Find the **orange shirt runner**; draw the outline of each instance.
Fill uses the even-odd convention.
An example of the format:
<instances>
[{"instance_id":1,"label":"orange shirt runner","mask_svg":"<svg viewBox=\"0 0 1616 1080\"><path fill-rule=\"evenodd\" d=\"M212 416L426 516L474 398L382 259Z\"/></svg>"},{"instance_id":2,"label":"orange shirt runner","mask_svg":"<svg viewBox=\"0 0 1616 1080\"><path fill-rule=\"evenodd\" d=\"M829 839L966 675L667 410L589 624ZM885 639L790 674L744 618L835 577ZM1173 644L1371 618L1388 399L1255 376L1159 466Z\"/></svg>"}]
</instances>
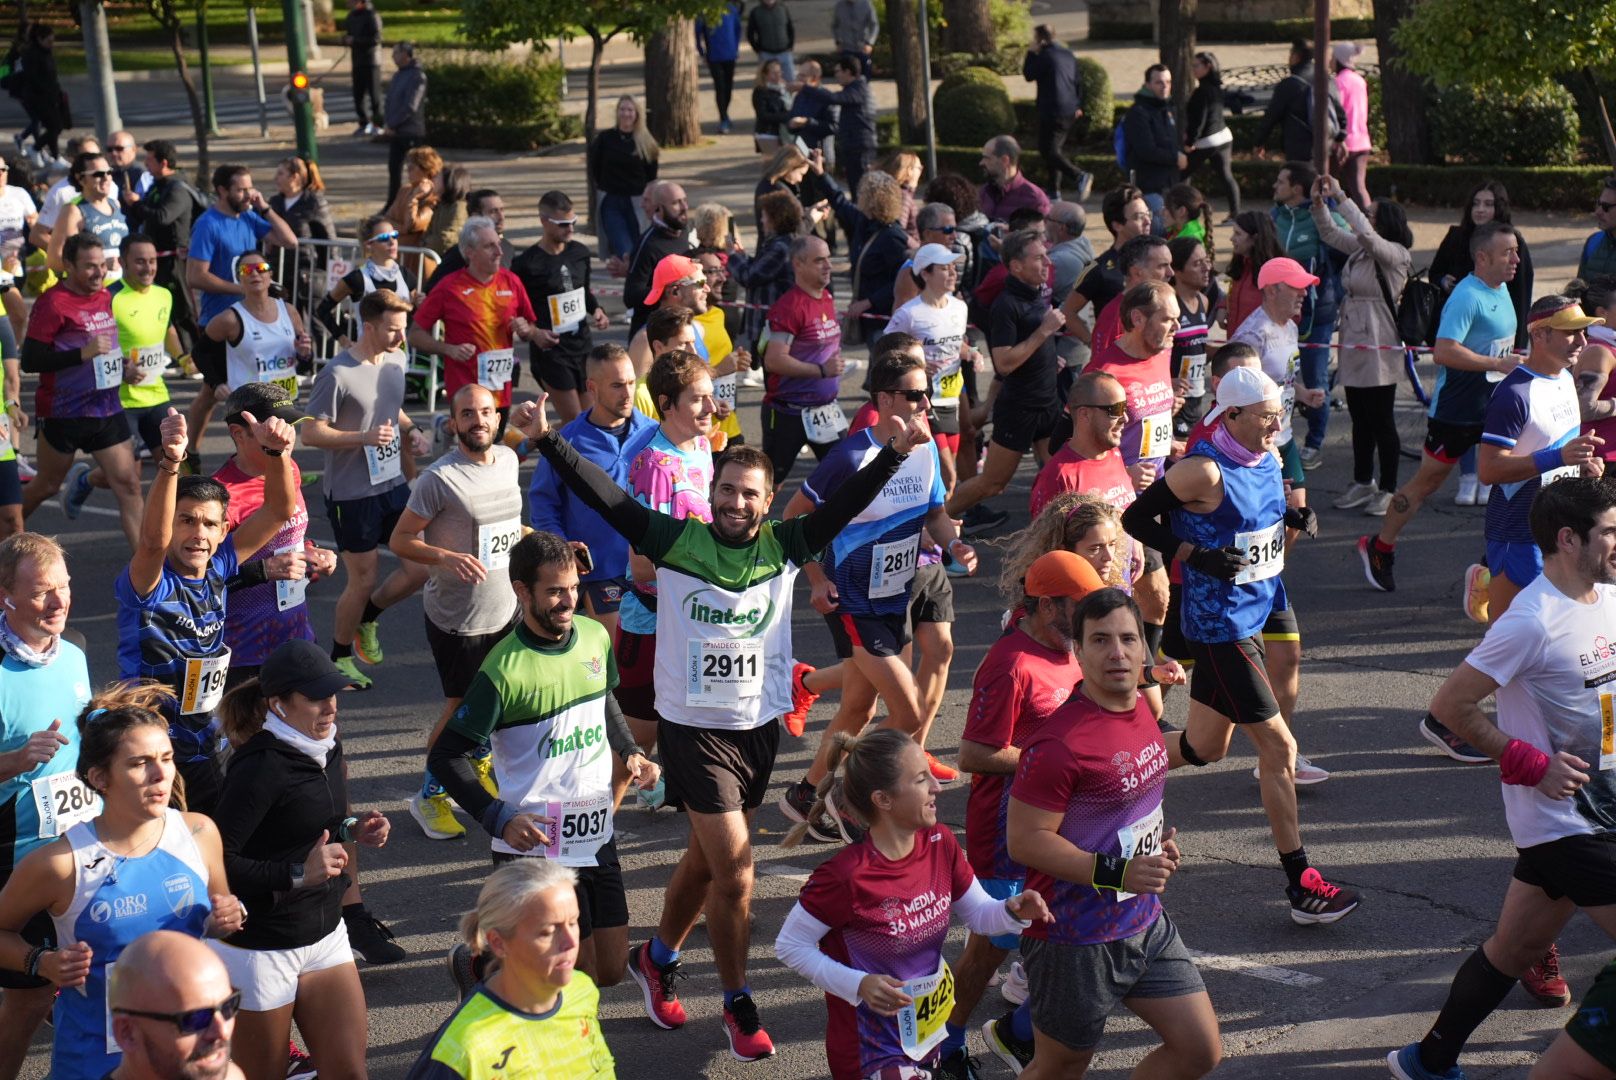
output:
<instances>
[{"instance_id":1,"label":"orange shirt runner","mask_svg":"<svg viewBox=\"0 0 1616 1080\"><path fill-rule=\"evenodd\" d=\"M489 282L480 281L464 268L441 280L416 309L414 319L417 325L428 330L441 321L446 344L454 345L471 344L476 351L466 360L443 356L445 393L450 398L464 385L477 382L493 391L501 409L510 407L511 385L517 375L511 321L518 317L534 323L535 314L522 282L515 274L501 266Z\"/></svg>"}]
</instances>

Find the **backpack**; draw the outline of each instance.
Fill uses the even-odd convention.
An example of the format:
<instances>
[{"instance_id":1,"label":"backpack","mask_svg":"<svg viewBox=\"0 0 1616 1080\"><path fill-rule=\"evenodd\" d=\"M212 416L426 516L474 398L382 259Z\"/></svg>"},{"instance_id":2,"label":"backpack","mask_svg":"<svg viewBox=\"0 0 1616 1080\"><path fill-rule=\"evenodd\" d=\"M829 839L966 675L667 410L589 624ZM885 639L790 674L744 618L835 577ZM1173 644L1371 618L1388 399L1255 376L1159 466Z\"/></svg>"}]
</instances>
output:
<instances>
[{"instance_id":1,"label":"backpack","mask_svg":"<svg viewBox=\"0 0 1616 1080\"><path fill-rule=\"evenodd\" d=\"M1402 293L1393 309L1398 334L1403 343L1411 347L1434 346L1438 329L1443 301L1441 290L1428 280L1428 268L1422 268L1409 275ZM1390 294L1383 276L1380 280L1384 298L1390 303ZM1376 271L1378 277L1380 272L1377 264Z\"/></svg>"},{"instance_id":2,"label":"backpack","mask_svg":"<svg viewBox=\"0 0 1616 1080\"><path fill-rule=\"evenodd\" d=\"M1311 133L1316 97L1313 83L1309 80L1300 80L1300 76L1290 76L1304 82L1306 87L1305 110L1299 119L1302 125ZM1327 141L1333 141L1344 136L1344 129L1335 107L1326 107L1327 127ZM1334 102L1329 103L1333 106Z\"/></svg>"}]
</instances>

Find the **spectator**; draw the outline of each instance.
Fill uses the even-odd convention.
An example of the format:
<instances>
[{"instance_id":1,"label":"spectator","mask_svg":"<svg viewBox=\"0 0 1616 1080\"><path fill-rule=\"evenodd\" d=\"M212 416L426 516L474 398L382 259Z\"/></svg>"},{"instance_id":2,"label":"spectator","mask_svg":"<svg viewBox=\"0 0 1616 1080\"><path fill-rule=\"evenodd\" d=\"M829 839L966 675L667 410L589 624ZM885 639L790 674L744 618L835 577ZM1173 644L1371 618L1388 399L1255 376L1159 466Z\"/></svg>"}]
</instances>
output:
<instances>
[{"instance_id":1,"label":"spectator","mask_svg":"<svg viewBox=\"0 0 1616 1080\"><path fill-rule=\"evenodd\" d=\"M1163 193L1176 182L1188 163L1187 156L1181 148L1172 98L1172 73L1164 64L1153 64L1145 70L1145 85L1136 92L1123 122L1127 164L1152 213L1154 233L1161 234L1164 228Z\"/></svg>"},{"instance_id":2,"label":"spectator","mask_svg":"<svg viewBox=\"0 0 1616 1080\"><path fill-rule=\"evenodd\" d=\"M1083 86L1075 57L1067 47L1055 39L1053 29L1048 23L1035 26L1033 45L1026 55L1023 66L1024 80L1037 83L1036 102L1039 126L1038 143L1039 153L1049 171L1048 190L1052 199L1061 199L1061 176L1069 176L1076 186L1072 201L1079 203L1088 197L1092 184L1092 176L1078 167L1065 153L1064 144L1074 124L1083 114Z\"/></svg>"},{"instance_id":3,"label":"spectator","mask_svg":"<svg viewBox=\"0 0 1616 1080\"><path fill-rule=\"evenodd\" d=\"M337 233L325 192L325 187L317 165L297 154L281 159L273 178L278 192L269 199L271 208L284 219L299 239L329 240L335 237Z\"/></svg>"},{"instance_id":4,"label":"spectator","mask_svg":"<svg viewBox=\"0 0 1616 1080\"><path fill-rule=\"evenodd\" d=\"M1241 199L1239 186L1233 175L1231 163L1233 136L1225 121L1220 65L1214 53L1197 52L1192 62L1192 72L1198 84L1186 103L1186 129L1184 135L1188 151L1188 160L1182 178L1189 182L1204 162L1215 162L1222 180L1229 205L1228 221L1240 213Z\"/></svg>"},{"instance_id":5,"label":"spectator","mask_svg":"<svg viewBox=\"0 0 1616 1080\"><path fill-rule=\"evenodd\" d=\"M707 60L712 79L720 119L719 132L724 135L731 131L729 108L733 90L735 67L738 58L741 33L742 0L725 0L724 15L710 28L703 18L698 18L695 29L698 52Z\"/></svg>"},{"instance_id":6,"label":"spectator","mask_svg":"<svg viewBox=\"0 0 1616 1080\"><path fill-rule=\"evenodd\" d=\"M1034 207L1042 216L1048 213L1050 200L1043 190L1026 178L1019 168L1020 147L1013 135L998 135L987 142L983 148L981 165L987 181L979 188L978 201L981 210L991 222L1007 222L1014 211L1024 207Z\"/></svg>"},{"instance_id":7,"label":"spectator","mask_svg":"<svg viewBox=\"0 0 1616 1080\"><path fill-rule=\"evenodd\" d=\"M772 191L759 200L761 222L759 246L746 266L736 268L733 277L737 284L745 289L746 317L743 341L750 350L760 354L762 349L762 335L767 323L766 312L794 283L791 255L792 244L804 225L802 206L789 191ZM742 385L762 385L762 373L753 368L741 377Z\"/></svg>"},{"instance_id":8,"label":"spectator","mask_svg":"<svg viewBox=\"0 0 1616 1080\"><path fill-rule=\"evenodd\" d=\"M873 3L869 0L836 0L832 13L832 36L841 57L854 59L858 63L857 73L867 80L871 74L871 55L879 34L880 25Z\"/></svg>"},{"instance_id":9,"label":"spectator","mask_svg":"<svg viewBox=\"0 0 1616 1080\"><path fill-rule=\"evenodd\" d=\"M786 126L787 133L795 135L809 150L821 148L837 129L839 119L838 108L829 99L832 92L822 86L822 70L817 60L809 59L801 67L801 82L788 84L795 94L790 117Z\"/></svg>"},{"instance_id":10,"label":"spectator","mask_svg":"<svg viewBox=\"0 0 1616 1080\"><path fill-rule=\"evenodd\" d=\"M1351 42L1337 42L1332 47L1332 68L1344 115L1344 162L1338 167L1346 194L1356 201L1361 210L1368 212L1371 204L1366 182L1367 160L1373 149L1368 128L1368 94L1366 80L1354 67L1355 59L1363 50L1362 46Z\"/></svg>"},{"instance_id":11,"label":"spectator","mask_svg":"<svg viewBox=\"0 0 1616 1080\"><path fill-rule=\"evenodd\" d=\"M428 79L416 56L416 47L413 42L403 41L394 45L392 57L398 69L388 88L384 116L384 134L389 137L388 187L386 204L391 204L399 188L406 153L413 148L422 145L426 140L425 111Z\"/></svg>"},{"instance_id":12,"label":"spectator","mask_svg":"<svg viewBox=\"0 0 1616 1080\"><path fill-rule=\"evenodd\" d=\"M31 131L40 164L49 165L61 160L58 139L67 119L63 114L64 94L59 80L54 52L55 28L37 21L29 26L27 36L18 56L18 66L27 76L18 83L22 92L18 97L30 120L29 126L17 140L19 148Z\"/></svg>"},{"instance_id":13,"label":"spectator","mask_svg":"<svg viewBox=\"0 0 1616 1080\"><path fill-rule=\"evenodd\" d=\"M381 58L382 20L371 0L349 0L349 9L345 17L342 43L350 50L351 82L355 111L359 126L354 133L355 137L372 136L382 131Z\"/></svg>"},{"instance_id":14,"label":"spectator","mask_svg":"<svg viewBox=\"0 0 1616 1080\"><path fill-rule=\"evenodd\" d=\"M502 196L494 189L484 188L471 191L465 198L467 217L485 217L492 221L501 242L502 253L501 264L509 268L512 264L515 252L504 236L504 208ZM445 250L441 251L442 259L419 291L422 295L431 292L442 279L466 266L465 258L456 236ZM409 290L403 290L399 295L407 295Z\"/></svg>"},{"instance_id":15,"label":"spectator","mask_svg":"<svg viewBox=\"0 0 1616 1080\"><path fill-rule=\"evenodd\" d=\"M920 243L917 222L918 204L915 199L915 193L924 174L924 168L918 156L910 152L901 150L891 153L880 167L885 172L897 180L902 191L904 205L903 222L912 242Z\"/></svg>"},{"instance_id":16,"label":"spectator","mask_svg":"<svg viewBox=\"0 0 1616 1080\"><path fill-rule=\"evenodd\" d=\"M604 233L606 257L627 260L636 247L635 242L643 227L638 205L648 186L656 180L660 147L646 127L644 114L634 97L626 95L619 98L616 109L616 126L597 132L590 147L588 169L600 194L599 211L600 230Z\"/></svg>"},{"instance_id":17,"label":"spectator","mask_svg":"<svg viewBox=\"0 0 1616 1080\"><path fill-rule=\"evenodd\" d=\"M1052 204L1046 219L1046 233L1049 246L1048 255L1054 267L1054 279L1052 304L1058 307L1063 303L1085 268L1095 261L1091 241L1084 234L1086 223L1086 211L1076 202L1059 201Z\"/></svg>"},{"instance_id":18,"label":"spectator","mask_svg":"<svg viewBox=\"0 0 1616 1080\"><path fill-rule=\"evenodd\" d=\"M862 176L872 165L877 144L875 121L875 107L867 80L862 73L858 58L844 54L836 63L836 79L842 90L829 94L827 100L838 108L839 114L836 130L836 155L850 189L857 191ZM904 208L900 208L900 216L904 216Z\"/></svg>"},{"instance_id":19,"label":"spectator","mask_svg":"<svg viewBox=\"0 0 1616 1080\"><path fill-rule=\"evenodd\" d=\"M189 354L197 334L191 291L180 273L181 261L190 244L193 218L206 210L206 200L178 173L178 149L169 140L154 140L144 145L146 170L154 182L142 200L144 228L156 247L158 260L155 283L168 289L172 295L171 323L179 334L182 353Z\"/></svg>"},{"instance_id":20,"label":"spectator","mask_svg":"<svg viewBox=\"0 0 1616 1080\"><path fill-rule=\"evenodd\" d=\"M651 223L640 237L626 275L623 292L624 302L632 311L629 333L630 338L640 328L655 305L645 303L655 269L664 257L671 254L686 255L692 250L687 238L689 208L685 191L679 184L669 181L656 181L645 193L651 209Z\"/></svg>"},{"instance_id":21,"label":"spectator","mask_svg":"<svg viewBox=\"0 0 1616 1080\"><path fill-rule=\"evenodd\" d=\"M751 97L755 117L754 144L757 153L767 153L779 147L784 125L790 117L791 101L785 82L780 61L770 58L759 65Z\"/></svg>"},{"instance_id":22,"label":"spectator","mask_svg":"<svg viewBox=\"0 0 1616 1080\"><path fill-rule=\"evenodd\" d=\"M1605 180L1602 191L1597 200L1594 215L1599 230L1589 236L1583 245L1576 276L1586 281L1592 277L1616 274L1616 173Z\"/></svg>"},{"instance_id":23,"label":"spectator","mask_svg":"<svg viewBox=\"0 0 1616 1080\"><path fill-rule=\"evenodd\" d=\"M754 193L754 209L755 223L761 232L760 203L767 194L778 191L789 193L805 207L812 201L808 192L817 192L817 185L810 187L804 183L810 171L808 158L794 145L787 144L779 147L766 162Z\"/></svg>"},{"instance_id":24,"label":"spectator","mask_svg":"<svg viewBox=\"0 0 1616 1080\"><path fill-rule=\"evenodd\" d=\"M851 302L846 313L850 321L867 315L891 318L895 275L909 256L908 237L901 222L902 198L896 180L883 172L870 172L861 180L856 203L822 174L822 164L816 159L811 166L831 190L831 205L849 236L853 264Z\"/></svg>"},{"instance_id":25,"label":"spectator","mask_svg":"<svg viewBox=\"0 0 1616 1080\"><path fill-rule=\"evenodd\" d=\"M468 218L467 195L470 189L471 175L469 169L461 165L447 165L436 177L433 184L435 202L428 226L422 239L422 245L435 252L442 253L458 244L460 229Z\"/></svg>"},{"instance_id":26,"label":"spectator","mask_svg":"<svg viewBox=\"0 0 1616 1080\"><path fill-rule=\"evenodd\" d=\"M446 164L436 150L427 146L414 146L405 152L405 184L397 188L385 213L400 230L400 246L419 246L430 224L437 197L435 180Z\"/></svg>"},{"instance_id":27,"label":"spectator","mask_svg":"<svg viewBox=\"0 0 1616 1080\"><path fill-rule=\"evenodd\" d=\"M1308 287L1300 319L1299 334L1301 341L1301 379L1309 390L1329 388L1330 349L1337 318L1339 282L1337 267L1320 238L1309 207L1309 194L1318 174L1303 160L1292 160L1281 169L1274 185L1275 206L1271 212L1285 255L1301 264L1320 283ZM1299 455L1304 468L1311 469L1322 463L1322 447L1329 419L1328 400L1323 406L1301 406L1309 428ZM1337 215L1336 224L1345 230L1345 222Z\"/></svg>"},{"instance_id":28,"label":"spectator","mask_svg":"<svg viewBox=\"0 0 1616 1080\"><path fill-rule=\"evenodd\" d=\"M1473 271L1474 265L1470 249L1470 240L1476 227L1490 221L1512 224L1510 201L1505 186L1496 180L1485 180L1471 192L1459 225L1451 226L1439 246L1428 271L1430 282L1441 289L1445 297L1461 281ZM1513 278L1506 282L1517 317L1516 347L1524 349L1527 344L1527 312L1533 300L1534 273L1527 243L1517 228L1519 265ZM1612 202L1612 220L1616 222L1616 202ZM1616 198L1616 188L1609 193Z\"/></svg>"},{"instance_id":29,"label":"spectator","mask_svg":"<svg viewBox=\"0 0 1616 1080\"><path fill-rule=\"evenodd\" d=\"M761 63L772 59L780 62L783 78L787 83L796 82L796 72L792 52L795 40L794 24L783 0L762 0L747 16L746 37Z\"/></svg>"},{"instance_id":30,"label":"spectator","mask_svg":"<svg viewBox=\"0 0 1616 1080\"><path fill-rule=\"evenodd\" d=\"M1288 62L1290 73L1277 85L1254 140L1259 158L1266 157L1268 137L1276 126L1280 125L1285 159L1292 161L1311 161L1313 157L1314 71L1312 46L1298 39L1292 42ZM1344 139L1346 120L1336 85L1331 81L1329 88L1330 129L1327 133L1327 143L1338 146Z\"/></svg>"},{"instance_id":31,"label":"spectator","mask_svg":"<svg viewBox=\"0 0 1616 1080\"><path fill-rule=\"evenodd\" d=\"M1268 260L1284 255L1273 220L1270 216L1259 211L1244 211L1234 218L1231 240L1232 255L1228 267L1228 276L1231 283L1222 324L1229 335L1233 335L1249 315L1262 305L1262 292L1256 283L1262 267Z\"/></svg>"}]
</instances>

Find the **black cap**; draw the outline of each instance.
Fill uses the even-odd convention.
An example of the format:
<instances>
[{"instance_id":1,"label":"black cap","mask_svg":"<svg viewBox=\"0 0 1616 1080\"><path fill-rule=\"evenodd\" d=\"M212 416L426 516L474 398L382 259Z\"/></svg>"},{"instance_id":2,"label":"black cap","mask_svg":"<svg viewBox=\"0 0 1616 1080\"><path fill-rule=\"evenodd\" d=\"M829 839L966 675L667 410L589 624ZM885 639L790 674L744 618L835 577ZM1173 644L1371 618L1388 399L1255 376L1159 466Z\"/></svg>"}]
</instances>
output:
<instances>
[{"instance_id":1,"label":"black cap","mask_svg":"<svg viewBox=\"0 0 1616 1080\"><path fill-rule=\"evenodd\" d=\"M307 417L297 406L296 399L285 387L273 382L256 382L241 385L234 389L227 400L225 410L225 423L244 424L242 413L250 413L261 422L272 415L294 425Z\"/></svg>"},{"instance_id":2,"label":"black cap","mask_svg":"<svg viewBox=\"0 0 1616 1080\"><path fill-rule=\"evenodd\" d=\"M301 638L281 643L263 662L259 672L260 691L267 697L281 697L292 691L296 691L313 700L323 700L352 685L353 680L334 663L324 650L313 642Z\"/></svg>"}]
</instances>

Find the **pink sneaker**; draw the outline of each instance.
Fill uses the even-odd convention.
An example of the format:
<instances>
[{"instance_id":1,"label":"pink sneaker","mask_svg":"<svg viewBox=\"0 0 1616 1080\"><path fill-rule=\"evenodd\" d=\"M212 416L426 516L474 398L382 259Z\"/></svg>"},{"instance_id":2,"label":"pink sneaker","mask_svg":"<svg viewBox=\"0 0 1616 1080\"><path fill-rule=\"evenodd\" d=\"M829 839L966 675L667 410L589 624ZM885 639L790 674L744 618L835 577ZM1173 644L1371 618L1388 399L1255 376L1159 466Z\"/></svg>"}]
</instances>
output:
<instances>
[{"instance_id":1,"label":"pink sneaker","mask_svg":"<svg viewBox=\"0 0 1616 1080\"><path fill-rule=\"evenodd\" d=\"M731 1053L739 1061L752 1061L773 1056L775 1047L770 1037L762 1027L755 1004L749 994L742 993L736 995L730 1006L724 1009L723 1020L729 1040Z\"/></svg>"},{"instance_id":2,"label":"pink sneaker","mask_svg":"<svg viewBox=\"0 0 1616 1080\"><path fill-rule=\"evenodd\" d=\"M629 956L629 973L642 990L648 1017L659 1027L670 1030L683 1026L688 1017L674 990L675 981L684 977L677 959L664 967L655 964L650 955L649 942L634 947Z\"/></svg>"}]
</instances>

